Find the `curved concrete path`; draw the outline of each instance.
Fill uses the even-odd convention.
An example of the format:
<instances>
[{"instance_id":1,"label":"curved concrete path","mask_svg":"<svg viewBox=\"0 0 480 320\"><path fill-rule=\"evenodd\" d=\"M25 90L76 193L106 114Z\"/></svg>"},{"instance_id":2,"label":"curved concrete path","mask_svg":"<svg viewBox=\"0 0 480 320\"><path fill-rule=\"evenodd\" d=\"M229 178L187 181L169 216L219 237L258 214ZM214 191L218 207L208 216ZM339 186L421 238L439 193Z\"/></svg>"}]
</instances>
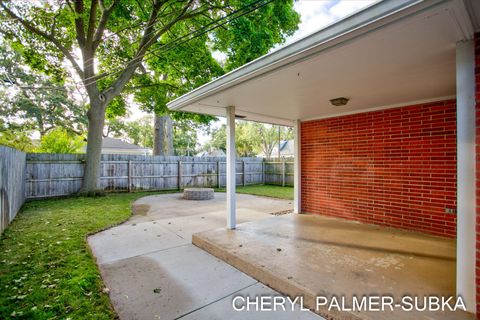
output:
<instances>
[{"instance_id":1,"label":"curved concrete path","mask_svg":"<svg viewBox=\"0 0 480 320\"><path fill-rule=\"evenodd\" d=\"M254 297L265 295L271 296L279 294L224 262L191 244L191 234L225 226L226 221L225 193L216 193L214 200L200 201L182 200L180 194L168 194L144 197L134 203L132 217L123 224L101 232L89 237L88 242L96 258L104 281L110 292L110 298L120 319L163 319L220 319L323 319L308 311L300 311L297 305L294 311L235 311L232 305L233 298L238 295ZM290 201L247 195L237 194L237 217L239 223L273 217L271 213L288 210L293 206Z\"/></svg>"}]
</instances>

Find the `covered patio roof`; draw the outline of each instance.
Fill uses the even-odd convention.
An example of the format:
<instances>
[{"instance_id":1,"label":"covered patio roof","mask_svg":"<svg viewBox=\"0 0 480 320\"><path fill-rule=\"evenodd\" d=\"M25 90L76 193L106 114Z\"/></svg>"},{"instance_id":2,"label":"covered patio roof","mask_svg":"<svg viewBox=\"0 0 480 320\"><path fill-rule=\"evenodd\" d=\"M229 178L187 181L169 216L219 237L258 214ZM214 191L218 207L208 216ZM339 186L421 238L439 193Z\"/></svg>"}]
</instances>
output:
<instances>
[{"instance_id":1,"label":"covered patio roof","mask_svg":"<svg viewBox=\"0 0 480 320\"><path fill-rule=\"evenodd\" d=\"M478 20L473 15L480 3L473 1L430 0L420 1L407 0L403 1L382 1L323 29L309 36L258 59L219 78L169 103L171 109L221 116L225 116L225 107L236 106L236 115L249 120L286 125L292 125L294 120L307 120L392 107L408 103L423 102L455 96L455 51L457 41L473 38L475 25ZM329 99L345 96L351 100L346 106L336 107L331 105Z\"/></svg>"}]
</instances>

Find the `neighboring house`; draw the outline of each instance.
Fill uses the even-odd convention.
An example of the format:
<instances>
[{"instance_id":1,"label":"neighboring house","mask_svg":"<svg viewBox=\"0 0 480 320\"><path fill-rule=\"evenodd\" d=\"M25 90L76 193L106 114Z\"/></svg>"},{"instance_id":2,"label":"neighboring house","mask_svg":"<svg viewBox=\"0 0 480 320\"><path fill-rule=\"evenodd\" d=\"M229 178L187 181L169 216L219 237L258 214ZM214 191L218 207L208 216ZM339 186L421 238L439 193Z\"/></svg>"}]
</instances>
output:
<instances>
[{"instance_id":1,"label":"neighboring house","mask_svg":"<svg viewBox=\"0 0 480 320\"><path fill-rule=\"evenodd\" d=\"M329 216L456 239L456 295L464 298L468 312L480 314L480 169L480 135L480 0L387 0L382 1L306 37L259 58L208 83L169 103L169 109L227 117L227 228L235 229L235 118L295 127L295 171L294 212Z\"/></svg>"},{"instance_id":2,"label":"neighboring house","mask_svg":"<svg viewBox=\"0 0 480 320\"><path fill-rule=\"evenodd\" d=\"M293 158L294 156L294 141L292 140L282 140L280 143L280 157L283 158ZM278 143L273 149L270 158L278 158ZM261 152L263 153L258 154L258 157L266 158L266 157L265 153Z\"/></svg>"},{"instance_id":3,"label":"neighboring house","mask_svg":"<svg viewBox=\"0 0 480 320\"><path fill-rule=\"evenodd\" d=\"M225 157L225 153L223 150L219 149L212 149L214 150L204 151L203 151L197 154L196 156L199 157Z\"/></svg>"},{"instance_id":4,"label":"neighboring house","mask_svg":"<svg viewBox=\"0 0 480 320\"><path fill-rule=\"evenodd\" d=\"M144 148L134 144L129 143L117 138L105 137L102 141L102 154L118 154L141 155L152 155L152 150L148 148ZM84 146L83 149L84 153L86 150L86 146Z\"/></svg>"}]
</instances>

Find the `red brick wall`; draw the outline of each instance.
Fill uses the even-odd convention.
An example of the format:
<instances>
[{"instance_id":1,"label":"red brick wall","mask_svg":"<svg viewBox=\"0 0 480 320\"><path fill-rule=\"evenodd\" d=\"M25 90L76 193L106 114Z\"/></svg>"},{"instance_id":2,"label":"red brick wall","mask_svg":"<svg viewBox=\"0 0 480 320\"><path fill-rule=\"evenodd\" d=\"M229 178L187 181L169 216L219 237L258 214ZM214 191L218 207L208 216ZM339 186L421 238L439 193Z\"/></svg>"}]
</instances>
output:
<instances>
[{"instance_id":1,"label":"red brick wall","mask_svg":"<svg viewBox=\"0 0 480 320\"><path fill-rule=\"evenodd\" d=\"M305 122L301 126L301 195L303 212L333 216L368 223L418 231L442 236L456 237L456 215L444 213L446 208L456 209L456 168L455 101L451 100L384 110Z\"/></svg>"},{"instance_id":2,"label":"red brick wall","mask_svg":"<svg viewBox=\"0 0 480 320\"><path fill-rule=\"evenodd\" d=\"M476 86L476 183L477 187L476 192L477 195L476 200L477 205L476 212L477 218L476 228L477 232L476 237L476 249L477 247L476 256L476 289L477 315L480 315L480 33L475 34L475 46L476 66L475 70Z\"/></svg>"}]
</instances>

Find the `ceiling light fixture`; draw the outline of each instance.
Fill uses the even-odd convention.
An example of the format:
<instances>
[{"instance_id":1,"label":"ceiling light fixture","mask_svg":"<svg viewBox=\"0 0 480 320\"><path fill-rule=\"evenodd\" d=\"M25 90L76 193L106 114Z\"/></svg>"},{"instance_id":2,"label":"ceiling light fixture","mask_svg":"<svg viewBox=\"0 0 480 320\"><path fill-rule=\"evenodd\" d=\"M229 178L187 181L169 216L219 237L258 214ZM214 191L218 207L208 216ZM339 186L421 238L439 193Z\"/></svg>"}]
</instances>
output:
<instances>
[{"instance_id":1,"label":"ceiling light fixture","mask_svg":"<svg viewBox=\"0 0 480 320\"><path fill-rule=\"evenodd\" d=\"M330 101L333 106L343 106L347 104L349 100L349 98L343 97L339 97L337 98L331 99Z\"/></svg>"}]
</instances>

